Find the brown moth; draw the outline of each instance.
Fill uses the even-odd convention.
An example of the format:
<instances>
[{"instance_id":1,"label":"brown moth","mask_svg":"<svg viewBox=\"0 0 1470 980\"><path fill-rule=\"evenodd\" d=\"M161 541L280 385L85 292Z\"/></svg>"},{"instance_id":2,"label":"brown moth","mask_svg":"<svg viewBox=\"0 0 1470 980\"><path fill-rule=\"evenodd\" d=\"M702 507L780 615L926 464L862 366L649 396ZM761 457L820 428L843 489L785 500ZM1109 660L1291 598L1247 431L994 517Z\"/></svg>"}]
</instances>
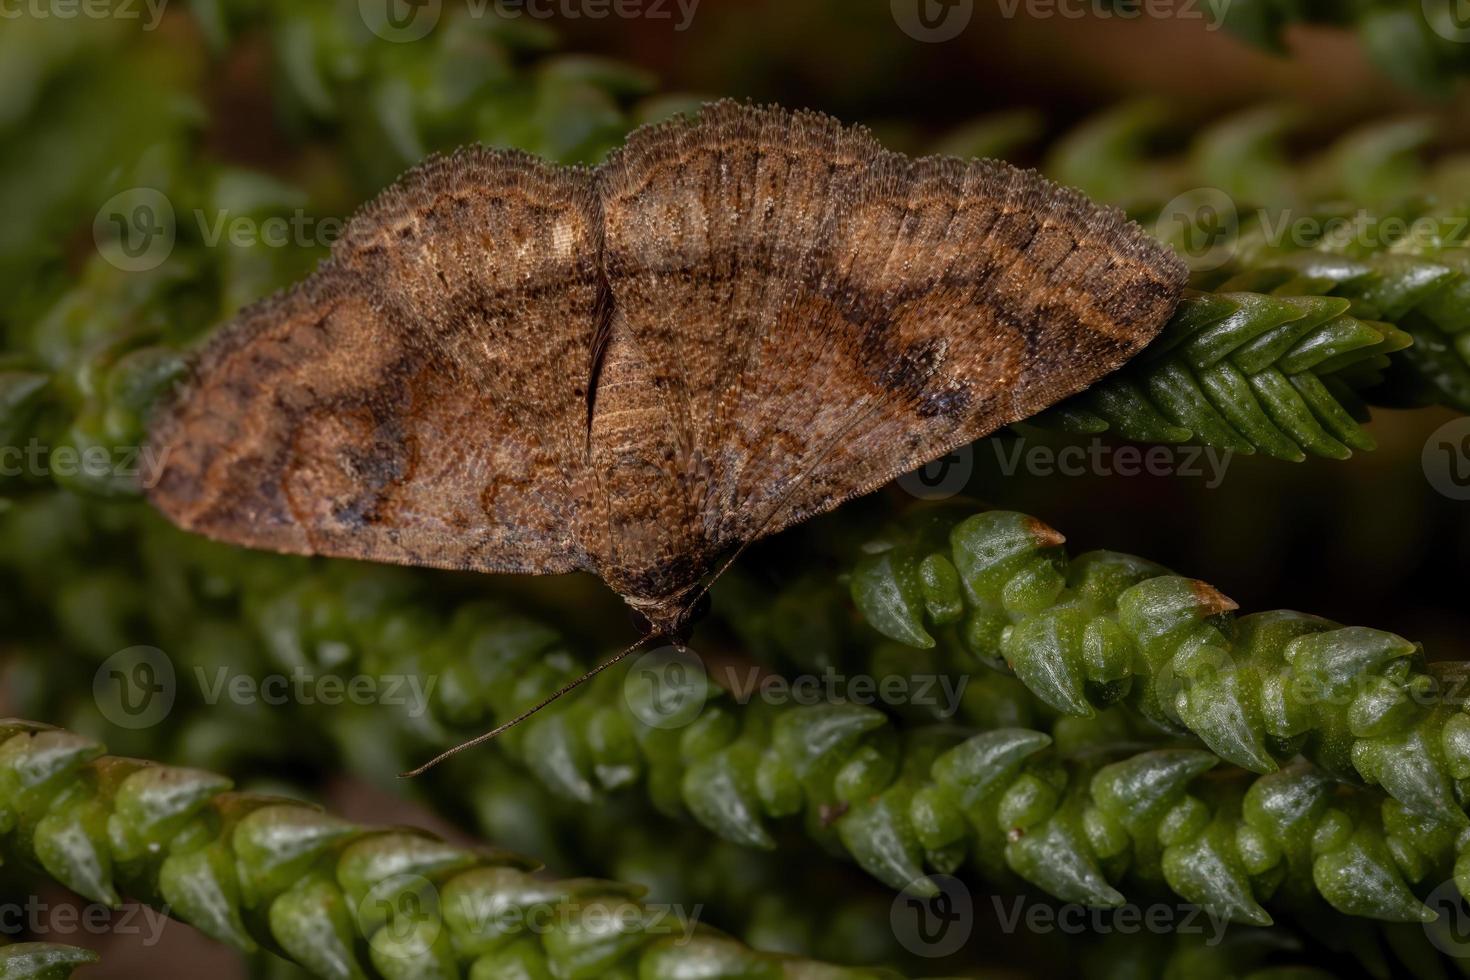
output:
<instances>
[{"instance_id":1,"label":"brown moth","mask_svg":"<svg viewBox=\"0 0 1470 980\"><path fill-rule=\"evenodd\" d=\"M884 150L869 133L817 114L724 102L692 118L641 129L597 169L557 167L520 153L472 148L424 163L354 218L329 262L298 287L246 310L202 349L192 379L158 418L152 437L167 464L150 498L177 525L234 544L286 552L498 573L594 572L664 635L676 634L719 555L813 516L1081 390L1134 356L1166 323L1186 282L1183 262L1116 212L1004 162L909 158Z\"/></svg>"}]
</instances>

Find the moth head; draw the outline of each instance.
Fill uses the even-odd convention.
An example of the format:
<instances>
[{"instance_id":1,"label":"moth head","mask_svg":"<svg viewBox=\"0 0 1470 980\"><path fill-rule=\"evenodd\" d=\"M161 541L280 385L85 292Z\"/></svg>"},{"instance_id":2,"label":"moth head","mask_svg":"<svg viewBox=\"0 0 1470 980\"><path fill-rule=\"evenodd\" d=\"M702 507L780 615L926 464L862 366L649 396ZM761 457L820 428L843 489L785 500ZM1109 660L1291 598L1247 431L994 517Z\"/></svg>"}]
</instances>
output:
<instances>
[{"instance_id":1,"label":"moth head","mask_svg":"<svg viewBox=\"0 0 1470 980\"><path fill-rule=\"evenodd\" d=\"M669 595L653 598L626 597L635 627L641 634L661 637L681 646L687 642L694 627L708 612L710 607L709 593L698 582Z\"/></svg>"}]
</instances>

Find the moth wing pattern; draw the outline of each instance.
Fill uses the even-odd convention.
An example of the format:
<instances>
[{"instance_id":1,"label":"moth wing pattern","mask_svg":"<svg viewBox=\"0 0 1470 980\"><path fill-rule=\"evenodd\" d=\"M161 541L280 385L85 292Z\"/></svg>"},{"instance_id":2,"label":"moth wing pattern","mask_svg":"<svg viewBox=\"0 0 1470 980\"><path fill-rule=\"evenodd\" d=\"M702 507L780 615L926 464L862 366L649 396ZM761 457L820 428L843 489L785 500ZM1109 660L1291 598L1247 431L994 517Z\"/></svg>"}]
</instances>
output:
<instances>
[{"instance_id":1,"label":"moth wing pattern","mask_svg":"<svg viewBox=\"0 0 1470 980\"><path fill-rule=\"evenodd\" d=\"M709 547L724 548L798 523L1079 391L1125 363L1162 329L1184 289L1187 269L1175 255L1121 215L1032 173L996 161L914 160L884 150L869 133L817 114L723 102L697 116L639 132L602 169L608 276L621 321L648 362L681 442L669 453L665 488L687 495Z\"/></svg>"},{"instance_id":2,"label":"moth wing pattern","mask_svg":"<svg viewBox=\"0 0 1470 980\"><path fill-rule=\"evenodd\" d=\"M153 440L166 462L149 497L176 524L226 542L278 551L492 572L558 573L583 565L573 512L596 506L585 464L587 378L601 315L600 220L590 171L551 167L523 154L474 148L430 161L410 173L350 222L327 264L302 284L245 311L201 350L192 379L154 423Z\"/></svg>"},{"instance_id":3,"label":"moth wing pattern","mask_svg":"<svg viewBox=\"0 0 1470 980\"><path fill-rule=\"evenodd\" d=\"M741 478L749 475L750 454L764 448L748 441L754 423L740 414L785 411L787 398L761 382L789 381L789 374L761 379L763 345L794 304L789 270L809 264L830 222L823 181L830 170L864 168L877 149L870 141L829 126L827 144L796 155L767 148L770 140L779 148L788 135L790 115L723 103L705 109L696 121L680 120L637 131L599 170L605 240L604 265L615 318L603 386L618 391L620 402L640 401L636 415L599 394L593 444L625 443L630 460L603 452L595 462L628 506L610 534L611 561L602 574L617 588L659 594L687 583L702 570L682 567L681 555L695 554L705 563L724 532L728 513L742 505ZM778 397L779 406L756 404L756 392ZM657 438L636 439L632 426L650 430ZM674 531L660 541L656 527Z\"/></svg>"},{"instance_id":4,"label":"moth wing pattern","mask_svg":"<svg viewBox=\"0 0 1470 980\"><path fill-rule=\"evenodd\" d=\"M587 568L667 625L717 552L809 518L1081 390L1125 362L1161 330L1184 289L1185 265L1116 212L1002 162L907 158L885 151L870 134L818 114L720 102L696 116L640 130L598 170L558 168L522 154L472 148L418 167L352 221L328 264L299 287L249 309L205 346L191 382L154 425L152 443L165 454L152 501L179 526L236 544L292 552L491 572L554 573Z\"/></svg>"}]
</instances>

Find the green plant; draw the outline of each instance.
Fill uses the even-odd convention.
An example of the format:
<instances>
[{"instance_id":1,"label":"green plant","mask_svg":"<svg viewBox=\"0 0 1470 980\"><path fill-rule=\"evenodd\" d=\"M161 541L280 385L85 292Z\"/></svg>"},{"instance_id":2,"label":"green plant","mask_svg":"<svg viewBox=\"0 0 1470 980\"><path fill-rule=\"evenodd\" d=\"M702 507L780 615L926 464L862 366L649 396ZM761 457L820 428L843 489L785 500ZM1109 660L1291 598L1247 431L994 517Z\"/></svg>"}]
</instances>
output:
<instances>
[{"instance_id":1,"label":"green plant","mask_svg":"<svg viewBox=\"0 0 1470 980\"><path fill-rule=\"evenodd\" d=\"M1414 115L1375 120L1337 132L1325 150L1300 158L1294 141L1312 126L1312 115L1298 106L1264 105L1234 114L1193 132L1183 153L1159 155L1155 148L1180 127L1176 115L1157 102L1142 101L1113 108L1058 139L1049 152L1048 169L1056 178L1123 205L1183 251L1196 269L1195 286L1213 291L1249 291L1287 297L1334 296L1351 302L1336 309L1358 320L1391 322L1403 332L1375 351L1372 331L1343 322L1318 331L1284 366L1289 376L1307 353L1330 361L1315 371L1352 413L1365 418L1359 399L1387 405L1445 404L1463 411L1470 405L1470 348L1464 331L1467 171L1463 153L1445 148L1450 128L1431 117ZM1226 356L1251 376L1266 362L1270 344L1261 341L1240 351L1200 350L1186 365L1201 373L1216 363L1201 355ZM1336 410L1315 390L1308 398L1330 433ZM1230 416L1217 381L1203 375L1197 383ZM1353 369L1349 352L1395 355ZM1354 444L1341 438L1318 444L1337 456ZM1317 387L1310 378L1293 379L1296 388ZM1290 329L1275 332L1278 343Z\"/></svg>"},{"instance_id":2,"label":"green plant","mask_svg":"<svg viewBox=\"0 0 1470 980\"><path fill-rule=\"evenodd\" d=\"M1457 852L1454 822L1406 818L1406 809L1373 794L1335 790L1321 772L1299 766L1260 780L1227 776L1211 753L1175 748L1139 748L1128 732L1104 726L1066 733L1067 752L1051 750L1052 737L1039 731L1001 727L971 735L953 728L897 727L881 712L861 705L740 703L712 686L699 671L644 680L637 664L606 674L495 743L561 797L586 805L641 784L660 812L696 820L719 836L748 847L775 848L784 818L798 818L808 837L841 850L891 888L931 891L926 874L971 867L989 881L1021 878L1063 900L1109 907L1125 901L1116 885L1159 882L1223 918L1260 925L1271 921L1260 901L1320 895L1344 913L1416 921L1426 914L1410 886L1450 867ZM411 577L370 568L332 568L327 575L303 574L293 561L254 555L243 565L218 546L194 542L149 520L156 541L137 550L152 556L152 581L209 582L216 596L227 590L277 666L360 676L439 678L429 702L401 720L413 746L445 747L464 733L512 716L584 669L586 663L555 630L495 603L478 603L439 613ZM182 604L204 599L154 587L165 602L153 612L159 624L199 622ZM652 682L677 695L672 715L651 708ZM180 650L201 646L187 630L158 640ZM1297 800L1288 820L1268 800ZM856 588L874 588L875 576L859 570ZM1011 523L1034 536L1035 524L1019 517ZM1115 747L1088 748L1102 737Z\"/></svg>"},{"instance_id":3,"label":"green plant","mask_svg":"<svg viewBox=\"0 0 1470 980\"><path fill-rule=\"evenodd\" d=\"M899 948L888 918L895 891L930 894L941 872L1042 903L1192 902L1232 925L1218 947L1172 936L1032 937L1021 959L1038 971L1058 957L1099 978L1320 977L1325 949L1375 976L1465 974L1446 949L1440 882L1470 890L1463 800L1470 775L1470 728L1455 692L1464 664L1435 664L1400 637L1284 612L1238 616L1220 593L1137 558L1100 552L1067 560L1057 534L1020 515L946 508L882 530L854 510L839 534L870 541L860 562L799 550L776 589L750 554L715 588L715 618L696 639L710 668L661 656L611 671L497 742L411 784L395 773L541 699L615 647L616 612L578 593L236 552L182 536L150 517L117 453L146 445L149 415L186 369L189 350L242 306L302 276L326 252L328 234L280 246L216 235L218 220L332 222L427 153L478 140L568 161L596 161L634 126L690 107L640 68L560 52L541 25L450 5L422 43L395 44L365 29L356 4L194 0L149 34L115 19L7 18L0 47L0 448L32 453L21 475L0 478L0 635L7 701L90 737L18 723L0 735L0 892L29 887L8 872L23 865L99 901L150 900L243 950L252 976L872 976L756 950L933 972ZM1032 423L1153 443L1187 442L1293 460L1373 449L1370 406L1470 408L1470 269L1460 217L1470 186L1451 120L1415 112L1356 123L1300 106L1260 104L1201 125L1165 104L1121 104L1055 138L1039 155L1051 175L1123 207L1195 260L1194 290L1155 344L1118 374ZM1266 43L1293 19L1353 23L1397 77L1442 93L1463 68L1465 46L1441 44L1411 3L1322 5L1236 0L1229 25ZM407 831L366 827L280 795L309 796L331 776L391 787L454 823L547 857L564 879L528 875L520 859ZM219 671L250 681L300 671L339 683L391 677L420 684L423 707L219 704L187 681ZM162 649L183 680L168 716L143 729L117 725L94 685L99 668L141 643ZM953 683L951 703L776 703L740 678L816 674L829 668L868 678ZM947 152L1023 156L1047 134L1046 113L1019 111L983 119L936 145ZM455 915L458 896L492 903L564 899L573 913L548 931L506 937ZM172 247L155 268L131 271L116 250L141 190L174 211ZM90 953L28 944L0 947L0 978L64 976ZM701 905L741 942L699 927L677 943L640 927L649 908ZM627 909L628 933L589 935L590 912ZM694 707L673 720L654 707L657 684ZM993 950L978 942L944 969L989 965ZM102 754L101 744L184 767L175 769ZM62 465L100 451L99 467Z\"/></svg>"},{"instance_id":4,"label":"green plant","mask_svg":"<svg viewBox=\"0 0 1470 980\"><path fill-rule=\"evenodd\" d=\"M0 944L0 977L4 980L67 980L76 968L97 961L97 955L88 950L54 944L36 943Z\"/></svg>"},{"instance_id":5,"label":"green plant","mask_svg":"<svg viewBox=\"0 0 1470 980\"><path fill-rule=\"evenodd\" d=\"M1143 558L1095 551L1068 562L1060 533L1023 514L987 512L961 517L952 512L920 514L914 529L881 539L852 573L853 598L875 630L915 647L933 646L929 623L981 664L1013 671L1031 690L1061 712L1084 715L1120 701L1160 728L1194 734L1224 758L1257 772L1269 772L1300 752L1338 776L1378 783L1406 806L1461 826L1467 823L1459 801L1460 780L1470 777L1470 717L1462 710L1462 663L1428 664L1418 646L1391 634L1283 610L1234 618L1235 604L1208 584L1177 576Z\"/></svg>"},{"instance_id":6,"label":"green plant","mask_svg":"<svg viewBox=\"0 0 1470 980\"><path fill-rule=\"evenodd\" d=\"M1353 28L1374 63L1396 83L1434 97L1446 98L1470 67L1470 56L1466 52L1464 31L1451 4L1402 2L1342 3L1289 0L1241 0L1223 7L1221 19L1226 27L1243 38L1279 54L1285 54L1284 30L1293 23L1304 22Z\"/></svg>"},{"instance_id":7,"label":"green plant","mask_svg":"<svg viewBox=\"0 0 1470 980\"><path fill-rule=\"evenodd\" d=\"M221 940L249 952L264 942L323 977L362 977L370 968L387 977L494 977L509 969L574 978L626 976L669 978L708 973L779 977L862 977L879 975L760 954L682 919L680 911L641 904L638 889L612 882L588 880L549 881L527 874L534 865L507 853L452 845L422 832L360 826L294 801L230 792L230 780L208 772L173 768L105 755L102 745L64 731L8 721L0 748L0 831L6 858L25 858L90 900L116 906L120 887Z\"/></svg>"}]
</instances>

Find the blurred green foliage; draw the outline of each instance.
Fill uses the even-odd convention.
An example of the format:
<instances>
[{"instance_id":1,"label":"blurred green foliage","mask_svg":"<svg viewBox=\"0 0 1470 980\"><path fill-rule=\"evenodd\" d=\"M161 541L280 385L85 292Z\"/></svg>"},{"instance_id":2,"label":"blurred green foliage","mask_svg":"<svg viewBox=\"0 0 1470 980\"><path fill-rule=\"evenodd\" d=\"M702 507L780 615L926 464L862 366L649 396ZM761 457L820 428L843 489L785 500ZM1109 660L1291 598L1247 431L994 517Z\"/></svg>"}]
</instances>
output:
<instances>
[{"instance_id":1,"label":"blurred green foliage","mask_svg":"<svg viewBox=\"0 0 1470 980\"><path fill-rule=\"evenodd\" d=\"M1221 6L1223 24L1240 37L1274 52L1286 54L1285 30L1297 23L1353 28L1373 62L1397 84L1433 98L1449 98L1470 68L1470 31L1453 0L1234 0Z\"/></svg>"}]
</instances>

